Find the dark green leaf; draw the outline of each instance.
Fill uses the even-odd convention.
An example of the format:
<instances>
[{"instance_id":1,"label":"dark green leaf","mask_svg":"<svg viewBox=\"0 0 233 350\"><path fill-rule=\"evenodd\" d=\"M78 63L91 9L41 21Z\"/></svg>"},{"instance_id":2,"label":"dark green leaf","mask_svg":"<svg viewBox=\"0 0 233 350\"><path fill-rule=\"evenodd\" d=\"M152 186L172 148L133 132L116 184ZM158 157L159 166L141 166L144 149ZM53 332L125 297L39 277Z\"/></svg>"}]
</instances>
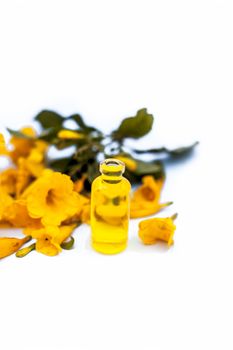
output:
<instances>
[{"instance_id":1,"label":"dark green leaf","mask_svg":"<svg viewBox=\"0 0 233 350\"><path fill-rule=\"evenodd\" d=\"M62 150L69 147L74 146L80 146L85 144L87 142L83 139L61 139L57 138L53 140L54 147L55 146L58 150Z\"/></svg>"},{"instance_id":2,"label":"dark green leaf","mask_svg":"<svg viewBox=\"0 0 233 350\"><path fill-rule=\"evenodd\" d=\"M34 138L24 134L25 133L23 133L19 131L13 130L9 128L7 128L7 129L10 134L19 138L29 139L30 141L30 139L33 140Z\"/></svg>"},{"instance_id":3,"label":"dark green leaf","mask_svg":"<svg viewBox=\"0 0 233 350\"><path fill-rule=\"evenodd\" d=\"M72 248L73 246L75 241L73 237L71 235L67 241L66 239L63 243L62 241L61 248L67 250L73 249Z\"/></svg>"},{"instance_id":4,"label":"dark green leaf","mask_svg":"<svg viewBox=\"0 0 233 350\"><path fill-rule=\"evenodd\" d=\"M90 183L92 183L95 178L100 175L99 168L99 166L97 162L92 163L94 164L88 164L87 176Z\"/></svg>"},{"instance_id":5,"label":"dark green leaf","mask_svg":"<svg viewBox=\"0 0 233 350\"><path fill-rule=\"evenodd\" d=\"M84 131L90 132L93 131L98 131L95 127L89 126L85 123L82 117L78 114L74 114L67 118L68 119L74 120L80 128Z\"/></svg>"},{"instance_id":6,"label":"dark green leaf","mask_svg":"<svg viewBox=\"0 0 233 350\"><path fill-rule=\"evenodd\" d=\"M68 172L67 172L72 178L73 179L77 176L75 175L82 173L82 171L81 170L83 165L80 163L76 162L76 165L69 166L68 168Z\"/></svg>"},{"instance_id":7,"label":"dark green leaf","mask_svg":"<svg viewBox=\"0 0 233 350\"><path fill-rule=\"evenodd\" d=\"M178 148L173 150L169 150L168 153L173 157L178 157L185 156L191 153L195 146L198 145L199 142L195 142L195 143L189 146L183 147Z\"/></svg>"},{"instance_id":8,"label":"dark green leaf","mask_svg":"<svg viewBox=\"0 0 233 350\"><path fill-rule=\"evenodd\" d=\"M68 157L64 158L63 158L52 160L49 162L49 165L53 170L65 173L68 167L69 161L70 163L70 158L66 158Z\"/></svg>"},{"instance_id":9,"label":"dark green leaf","mask_svg":"<svg viewBox=\"0 0 233 350\"><path fill-rule=\"evenodd\" d=\"M48 128L42 131L38 138L48 142L52 144L53 144L57 137L57 133L59 132L60 128L61 127L51 127L53 128Z\"/></svg>"},{"instance_id":10,"label":"dark green leaf","mask_svg":"<svg viewBox=\"0 0 233 350\"><path fill-rule=\"evenodd\" d=\"M48 129L46 128L61 127L65 118L63 117L59 114L53 111L47 110L42 110L35 118L35 120L39 122L43 128Z\"/></svg>"},{"instance_id":11,"label":"dark green leaf","mask_svg":"<svg viewBox=\"0 0 233 350\"><path fill-rule=\"evenodd\" d=\"M145 108L140 110L139 110L136 115L137 116L127 118L122 121L118 129L113 132L113 136L115 139L130 138L134 138L136 139L141 137L145 135L151 130L153 123L153 115L147 113L147 109Z\"/></svg>"},{"instance_id":12,"label":"dark green leaf","mask_svg":"<svg viewBox=\"0 0 233 350\"><path fill-rule=\"evenodd\" d=\"M168 151L168 149L164 147L159 148L147 149L145 150L133 149L134 152L138 154L142 154L155 153L164 153Z\"/></svg>"},{"instance_id":13,"label":"dark green leaf","mask_svg":"<svg viewBox=\"0 0 233 350\"><path fill-rule=\"evenodd\" d=\"M159 178L164 177L164 170L162 162L158 161L154 162L147 162L140 160L136 160L137 164L137 167L135 171L134 172L135 175L138 176L152 175L156 178Z\"/></svg>"},{"instance_id":14,"label":"dark green leaf","mask_svg":"<svg viewBox=\"0 0 233 350\"><path fill-rule=\"evenodd\" d=\"M171 150L165 147L142 150L134 149L133 151L138 154L153 153L151 154L163 153L167 154L173 157L179 157L188 155L194 148L199 142L195 142L194 144L187 146L181 147Z\"/></svg>"}]
</instances>

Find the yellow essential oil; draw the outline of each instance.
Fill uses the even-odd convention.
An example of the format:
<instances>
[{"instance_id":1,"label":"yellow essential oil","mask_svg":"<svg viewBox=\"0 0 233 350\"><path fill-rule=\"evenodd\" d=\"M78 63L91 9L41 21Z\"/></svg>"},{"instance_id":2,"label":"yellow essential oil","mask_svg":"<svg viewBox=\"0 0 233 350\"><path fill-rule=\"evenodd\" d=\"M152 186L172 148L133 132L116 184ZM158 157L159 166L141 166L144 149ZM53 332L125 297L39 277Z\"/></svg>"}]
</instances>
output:
<instances>
[{"instance_id":1,"label":"yellow essential oil","mask_svg":"<svg viewBox=\"0 0 233 350\"><path fill-rule=\"evenodd\" d=\"M127 247L129 216L129 196L131 187L129 181L122 176L125 169L124 163L116 159L107 159L100 164L100 169L101 175L94 180L92 184L91 195L91 228L92 232L91 239L93 248L97 251L106 254L114 254L122 251Z\"/></svg>"}]
</instances>

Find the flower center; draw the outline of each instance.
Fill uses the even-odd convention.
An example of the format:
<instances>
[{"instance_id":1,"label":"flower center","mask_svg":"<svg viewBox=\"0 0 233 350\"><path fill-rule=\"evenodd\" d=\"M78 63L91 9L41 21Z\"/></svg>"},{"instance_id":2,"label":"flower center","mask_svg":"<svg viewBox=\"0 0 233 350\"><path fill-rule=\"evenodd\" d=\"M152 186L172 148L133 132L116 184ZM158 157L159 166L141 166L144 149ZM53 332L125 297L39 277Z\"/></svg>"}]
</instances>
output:
<instances>
[{"instance_id":1,"label":"flower center","mask_svg":"<svg viewBox=\"0 0 233 350\"><path fill-rule=\"evenodd\" d=\"M143 195L147 200L152 201L155 199L155 195L153 191L151 191L151 189L147 187L143 188L142 191Z\"/></svg>"},{"instance_id":2,"label":"flower center","mask_svg":"<svg viewBox=\"0 0 233 350\"><path fill-rule=\"evenodd\" d=\"M47 205L54 205L55 203L55 195L53 190L49 190L46 197L46 201Z\"/></svg>"}]
</instances>

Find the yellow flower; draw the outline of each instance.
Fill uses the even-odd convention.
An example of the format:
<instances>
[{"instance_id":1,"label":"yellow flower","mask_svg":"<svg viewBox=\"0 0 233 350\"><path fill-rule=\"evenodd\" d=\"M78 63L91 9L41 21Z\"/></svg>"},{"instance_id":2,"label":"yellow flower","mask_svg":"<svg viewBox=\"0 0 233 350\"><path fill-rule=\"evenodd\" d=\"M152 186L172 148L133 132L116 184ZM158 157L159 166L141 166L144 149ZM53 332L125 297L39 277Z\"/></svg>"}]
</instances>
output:
<instances>
[{"instance_id":1,"label":"yellow flower","mask_svg":"<svg viewBox=\"0 0 233 350\"><path fill-rule=\"evenodd\" d=\"M37 178L41 176L45 168L44 161L44 153L47 148L47 144L44 143L39 140L37 140L34 146L31 150L27 158L22 157L18 158L17 163L18 168L17 173L16 196L18 197L34 178Z\"/></svg>"},{"instance_id":2,"label":"yellow flower","mask_svg":"<svg viewBox=\"0 0 233 350\"><path fill-rule=\"evenodd\" d=\"M40 218L42 223L44 226L51 225L58 225L69 217L81 210L81 205L82 201L79 194L73 190L73 183L69 176L49 170L45 170L40 178L35 181L28 187L22 195L22 198L26 198L27 207L29 214L32 218Z\"/></svg>"},{"instance_id":3,"label":"yellow flower","mask_svg":"<svg viewBox=\"0 0 233 350\"><path fill-rule=\"evenodd\" d=\"M33 177L40 177L45 167L45 153L48 147L47 143L43 141L39 140L36 140L34 146L31 150L28 156L29 157L23 158L24 162L24 166L27 170Z\"/></svg>"},{"instance_id":4,"label":"yellow flower","mask_svg":"<svg viewBox=\"0 0 233 350\"><path fill-rule=\"evenodd\" d=\"M0 190L18 198L21 194L32 181L36 174L39 176L42 172L44 168L43 164L31 163L28 159L24 158L20 158L18 161L18 168L9 168L5 170L0 173Z\"/></svg>"},{"instance_id":5,"label":"yellow flower","mask_svg":"<svg viewBox=\"0 0 233 350\"><path fill-rule=\"evenodd\" d=\"M66 225L68 224L75 223L80 223L80 222L89 224L90 222L90 199L80 194L78 194L79 198L80 201L78 210L77 211L73 216L69 217L61 223Z\"/></svg>"},{"instance_id":6,"label":"yellow flower","mask_svg":"<svg viewBox=\"0 0 233 350\"><path fill-rule=\"evenodd\" d=\"M39 252L49 256L53 256L58 254L62 249L61 248L61 243L67 239L71 234L75 228L76 227L75 223L74 225L69 225L57 227L58 226L52 226L42 227L38 229L35 229L27 230L33 238L37 240L36 243L36 250Z\"/></svg>"},{"instance_id":7,"label":"yellow flower","mask_svg":"<svg viewBox=\"0 0 233 350\"><path fill-rule=\"evenodd\" d=\"M13 150L9 152L9 155L14 162L17 163L20 158L27 158L30 162L38 164L43 162L45 153L48 147L48 145L45 141L36 139L36 131L31 127L25 127L21 129L20 128L20 132L24 134L26 136L28 136L28 138L24 138L16 136L15 135L11 137L10 142L13 146Z\"/></svg>"},{"instance_id":8,"label":"yellow flower","mask_svg":"<svg viewBox=\"0 0 233 350\"><path fill-rule=\"evenodd\" d=\"M42 173L44 169L44 160L45 152L47 148L47 144L43 141L34 139L25 139L14 136L11 138L11 142L15 145L15 149L6 153L13 158L18 168L9 168L5 170L0 173L0 188L1 190L18 198L20 195L35 177L39 177ZM21 131L26 135L31 136L35 135L35 131L30 128L23 128ZM0 140L1 142L1 135Z\"/></svg>"},{"instance_id":9,"label":"yellow flower","mask_svg":"<svg viewBox=\"0 0 233 350\"><path fill-rule=\"evenodd\" d=\"M8 155L8 151L6 147L4 136L0 133L0 155Z\"/></svg>"},{"instance_id":10,"label":"yellow flower","mask_svg":"<svg viewBox=\"0 0 233 350\"><path fill-rule=\"evenodd\" d=\"M131 171L135 171L137 167L137 165L136 161L135 161L132 159L128 157L124 156L115 156L115 158L121 161L125 164L126 168L127 168Z\"/></svg>"},{"instance_id":11,"label":"yellow flower","mask_svg":"<svg viewBox=\"0 0 233 350\"><path fill-rule=\"evenodd\" d=\"M18 167L16 173L16 182L15 186L16 190L15 192L16 194L16 198L18 198L21 194L32 181L32 175L27 166L27 162L26 158L19 158L18 163Z\"/></svg>"},{"instance_id":12,"label":"yellow flower","mask_svg":"<svg viewBox=\"0 0 233 350\"><path fill-rule=\"evenodd\" d=\"M160 180L155 180L153 176L144 176L142 179L143 184L138 188L136 190L133 194L131 201L130 208L130 217L135 218L142 217L154 214L159 211L166 206L167 206L173 203L169 202L161 204L160 199L161 190L163 185L163 180L159 179Z\"/></svg>"},{"instance_id":13,"label":"yellow flower","mask_svg":"<svg viewBox=\"0 0 233 350\"><path fill-rule=\"evenodd\" d=\"M82 192L82 191L84 187L84 183L87 177L84 173L82 176L82 177L74 182L74 190L79 193Z\"/></svg>"},{"instance_id":14,"label":"yellow flower","mask_svg":"<svg viewBox=\"0 0 233 350\"><path fill-rule=\"evenodd\" d=\"M0 259L1 259L10 255L14 253L19 249L21 248L23 244L27 243L31 238L32 237L28 236L21 239L12 237L1 237L0 240Z\"/></svg>"},{"instance_id":15,"label":"yellow flower","mask_svg":"<svg viewBox=\"0 0 233 350\"><path fill-rule=\"evenodd\" d=\"M8 202L8 206L4 208L6 209L5 210L3 214L3 220L18 228L24 228L24 227L40 225L40 220L38 219L31 218L28 212L25 200L20 199L18 200L13 200Z\"/></svg>"},{"instance_id":16,"label":"yellow flower","mask_svg":"<svg viewBox=\"0 0 233 350\"><path fill-rule=\"evenodd\" d=\"M75 139L83 139L85 136L81 133L71 130L70 130L63 129L59 131L57 135L59 138L64 139L72 140Z\"/></svg>"},{"instance_id":17,"label":"yellow flower","mask_svg":"<svg viewBox=\"0 0 233 350\"><path fill-rule=\"evenodd\" d=\"M10 142L13 146L13 150L9 152L9 154L12 159L15 163L17 162L18 158L23 157L27 157L33 147L35 142L36 132L32 127L24 127L20 129L20 132L29 137L30 138L24 138L18 137L14 135L11 137Z\"/></svg>"},{"instance_id":18,"label":"yellow flower","mask_svg":"<svg viewBox=\"0 0 233 350\"><path fill-rule=\"evenodd\" d=\"M90 200L89 202L83 205L82 210L80 216L81 222L88 224L90 224L90 213L91 209L90 204Z\"/></svg>"},{"instance_id":19,"label":"yellow flower","mask_svg":"<svg viewBox=\"0 0 233 350\"><path fill-rule=\"evenodd\" d=\"M169 246L174 243L173 238L176 227L173 222L177 216L177 214L176 214L171 217L165 218L155 218L144 220L139 223L139 236L143 242L145 244L149 245L157 243L158 240L161 240L167 242L168 246Z\"/></svg>"},{"instance_id":20,"label":"yellow flower","mask_svg":"<svg viewBox=\"0 0 233 350\"><path fill-rule=\"evenodd\" d=\"M11 196L3 191L1 191L0 196L0 221L6 222L4 215L5 216L6 209L12 204L14 200L13 199Z\"/></svg>"},{"instance_id":21,"label":"yellow flower","mask_svg":"<svg viewBox=\"0 0 233 350\"><path fill-rule=\"evenodd\" d=\"M15 195L16 191L17 173L17 169L12 168L8 168L0 173L0 191L1 193L4 192L11 195Z\"/></svg>"}]
</instances>

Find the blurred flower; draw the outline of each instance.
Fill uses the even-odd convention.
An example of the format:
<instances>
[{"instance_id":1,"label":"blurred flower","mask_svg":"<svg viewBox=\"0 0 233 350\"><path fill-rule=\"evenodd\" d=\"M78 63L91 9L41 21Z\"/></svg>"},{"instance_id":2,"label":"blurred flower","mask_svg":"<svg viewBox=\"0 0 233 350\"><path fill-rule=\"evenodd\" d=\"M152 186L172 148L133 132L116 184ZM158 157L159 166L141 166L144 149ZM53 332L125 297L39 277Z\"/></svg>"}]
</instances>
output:
<instances>
[{"instance_id":1,"label":"blurred flower","mask_svg":"<svg viewBox=\"0 0 233 350\"><path fill-rule=\"evenodd\" d=\"M121 161L125 164L126 168L130 170L131 171L135 171L137 167L137 165L136 161L129 157L123 156L115 156L115 158Z\"/></svg>"},{"instance_id":2,"label":"blurred flower","mask_svg":"<svg viewBox=\"0 0 233 350\"><path fill-rule=\"evenodd\" d=\"M88 224L90 224L90 212L91 208L90 205L90 201L88 202L87 203L83 205L82 210L80 216L81 222Z\"/></svg>"},{"instance_id":3,"label":"blurred flower","mask_svg":"<svg viewBox=\"0 0 233 350\"><path fill-rule=\"evenodd\" d=\"M25 200L20 199L18 200L13 200L8 202L8 206L5 209L3 216L4 221L8 222L13 226L19 228L24 228L29 226L33 226L34 228L37 224L37 226L41 224L39 219L35 219L31 217L30 216L27 209L26 202Z\"/></svg>"},{"instance_id":4,"label":"blurred flower","mask_svg":"<svg viewBox=\"0 0 233 350\"><path fill-rule=\"evenodd\" d=\"M0 187L1 195L3 191L4 192L11 195L15 195L16 191L17 173L17 169L12 168L8 168L0 173Z\"/></svg>"},{"instance_id":5,"label":"blurred flower","mask_svg":"<svg viewBox=\"0 0 233 350\"><path fill-rule=\"evenodd\" d=\"M59 138L71 140L74 139L81 139L85 137L84 134L70 130L63 129L59 131L57 135Z\"/></svg>"},{"instance_id":6,"label":"blurred flower","mask_svg":"<svg viewBox=\"0 0 233 350\"><path fill-rule=\"evenodd\" d=\"M13 146L13 150L9 152L9 154L12 160L16 163L19 157L27 157L33 147L35 142L36 132L32 127L24 127L20 129L21 133L27 137L24 138L14 135L11 137L10 142Z\"/></svg>"},{"instance_id":7,"label":"blurred flower","mask_svg":"<svg viewBox=\"0 0 233 350\"><path fill-rule=\"evenodd\" d=\"M0 155L8 155L8 151L6 147L4 136L0 133Z\"/></svg>"},{"instance_id":8,"label":"blurred flower","mask_svg":"<svg viewBox=\"0 0 233 350\"><path fill-rule=\"evenodd\" d=\"M139 223L139 232L138 234L141 239L143 243L148 245L157 243L158 240L161 240L167 242L168 246L169 246L174 243L173 238L176 227L173 222L177 216L177 214L175 214L171 217L165 218L155 218L144 220Z\"/></svg>"},{"instance_id":9,"label":"blurred flower","mask_svg":"<svg viewBox=\"0 0 233 350\"><path fill-rule=\"evenodd\" d=\"M154 214L159 211L163 208L173 203L169 202L161 204L160 199L161 190L163 185L163 179L156 180L153 176L144 176L142 179L143 184L138 188L134 192L131 200L130 209L130 217L133 218L142 217Z\"/></svg>"},{"instance_id":10,"label":"blurred flower","mask_svg":"<svg viewBox=\"0 0 233 350\"><path fill-rule=\"evenodd\" d=\"M82 190L84 189L84 183L87 177L86 174L82 174L82 177L74 182L74 190L79 193L83 191Z\"/></svg>"},{"instance_id":11,"label":"blurred flower","mask_svg":"<svg viewBox=\"0 0 233 350\"><path fill-rule=\"evenodd\" d=\"M37 139L36 136L36 131L31 127L25 127L21 129L20 128L20 133L26 136L25 137L25 138L15 135L11 136L10 142L13 146L13 150L9 151L9 155L14 162L15 163L17 163L20 158L27 158L30 162L41 163L44 161L44 156L46 151L48 147L48 145L45 141Z\"/></svg>"},{"instance_id":12,"label":"blurred flower","mask_svg":"<svg viewBox=\"0 0 233 350\"><path fill-rule=\"evenodd\" d=\"M0 189L1 193L0 194L0 221L5 221L5 214L6 210L13 202L14 201L12 197L11 196Z\"/></svg>"}]
</instances>

